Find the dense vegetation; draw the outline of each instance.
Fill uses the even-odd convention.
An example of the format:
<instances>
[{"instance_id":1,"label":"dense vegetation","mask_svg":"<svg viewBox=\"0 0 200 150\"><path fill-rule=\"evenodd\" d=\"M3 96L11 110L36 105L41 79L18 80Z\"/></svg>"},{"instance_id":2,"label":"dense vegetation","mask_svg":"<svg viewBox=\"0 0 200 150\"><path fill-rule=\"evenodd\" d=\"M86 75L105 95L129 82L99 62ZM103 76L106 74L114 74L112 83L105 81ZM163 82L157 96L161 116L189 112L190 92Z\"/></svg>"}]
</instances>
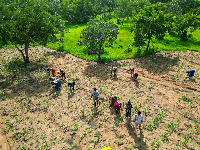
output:
<instances>
[{"instance_id":1,"label":"dense vegetation","mask_svg":"<svg viewBox=\"0 0 200 150\"><path fill-rule=\"evenodd\" d=\"M91 50L96 51L95 47L99 47L99 45L93 45L93 49L89 50L86 39L82 40L82 30L86 27L85 23L87 23L94 19L108 22L108 24L117 23L119 28L119 32L123 33L130 38L129 41L123 41L119 38L120 34L114 38L119 40L114 42L113 39L111 44L104 43L101 46L101 53L98 54L98 59L102 58L99 56L104 54L107 51L102 49L109 47L108 53L116 50L115 44L121 42L124 44L118 44L116 49L121 49L126 56L122 55L116 58L125 58L143 54L158 50L159 48L155 47L156 43L162 44L164 39L171 38L181 43L185 43L189 42L196 43L197 47L199 46L199 39L192 33L198 34L200 25L200 21L199 17L200 11L200 4L198 0L56 0L52 1L48 0L37 0L21 1L3 0L0 5L1 12L0 21L0 45L1 47L6 44L13 44L21 53L25 62L29 62L28 51L29 45L39 44L45 45L47 44L52 48L63 50L73 53L72 49L80 49L81 53L83 54L87 53L89 55L98 53L95 52L91 52ZM70 31L71 35L70 36L77 35L73 42L77 43L79 41L79 45L85 45L77 48L65 43L69 36L66 34ZM82 27L78 34L71 31L75 27L79 27L80 24ZM95 32L106 29L102 26L101 28L94 28ZM101 38L106 38L110 37L109 33L104 34ZM96 59L94 55L86 57L90 59ZM176 47L180 45L175 45L174 49L183 50ZM65 21L66 29L64 30L63 22ZM24 46L24 48L20 50L19 46ZM198 48L192 48L193 50L198 50ZM111 56L109 59L116 59ZM186 50L191 48L186 46ZM170 44L170 40L166 44ZM57 35L55 39L55 32ZM90 36L95 36L91 34Z\"/></svg>"}]
</instances>

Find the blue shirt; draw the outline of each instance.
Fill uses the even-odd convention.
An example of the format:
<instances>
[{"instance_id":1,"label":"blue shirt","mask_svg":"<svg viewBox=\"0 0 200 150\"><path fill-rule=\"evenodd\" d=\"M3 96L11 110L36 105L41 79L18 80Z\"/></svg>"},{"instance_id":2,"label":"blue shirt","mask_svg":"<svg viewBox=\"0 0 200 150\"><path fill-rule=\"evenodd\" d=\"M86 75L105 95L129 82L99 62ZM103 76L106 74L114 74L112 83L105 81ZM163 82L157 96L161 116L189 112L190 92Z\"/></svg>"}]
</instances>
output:
<instances>
[{"instance_id":1,"label":"blue shirt","mask_svg":"<svg viewBox=\"0 0 200 150\"><path fill-rule=\"evenodd\" d=\"M189 69L189 74L190 72L189 77L195 76L194 75L195 71L196 70L192 69L190 71Z\"/></svg>"},{"instance_id":2,"label":"blue shirt","mask_svg":"<svg viewBox=\"0 0 200 150\"><path fill-rule=\"evenodd\" d=\"M98 96L98 91L94 91L93 94L92 92L93 98L97 98Z\"/></svg>"}]
</instances>

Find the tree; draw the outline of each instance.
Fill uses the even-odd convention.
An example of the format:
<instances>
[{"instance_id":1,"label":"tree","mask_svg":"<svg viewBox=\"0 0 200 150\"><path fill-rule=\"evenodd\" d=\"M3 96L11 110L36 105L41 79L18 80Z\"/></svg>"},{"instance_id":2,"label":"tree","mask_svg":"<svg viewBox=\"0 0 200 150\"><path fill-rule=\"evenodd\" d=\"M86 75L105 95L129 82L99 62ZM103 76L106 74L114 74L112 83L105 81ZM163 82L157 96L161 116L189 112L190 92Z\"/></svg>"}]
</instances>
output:
<instances>
[{"instance_id":1,"label":"tree","mask_svg":"<svg viewBox=\"0 0 200 150\"><path fill-rule=\"evenodd\" d=\"M179 14L181 15L185 14L189 12L196 11L198 10L198 12L200 8L200 4L199 0L171 0L171 1L168 6L168 9L166 9L170 12L172 12L177 15L178 14L179 16Z\"/></svg>"},{"instance_id":2,"label":"tree","mask_svg":"<svg viewBox=\"0 0 200 150\"><path fill-rule=\"evenodd\" d=\"M131 17L132 16L132 12L133 8L132 3L130 0L118 0L117 3L116 13L118 18L122 18L122 24L123 26L123 22L126 17Z\"/></svg>"},{"instance_id":3,"label":"tree","mask_svg":"<svg viewBox=\"0 0 200 150\"><path fill-rule=\"evenodd\" d=\"M29 44L37 42L41 44L46 44L48 39L51 38L55 37L55 33L60 30L61 31L64 29L62 25L64 24L61 21L58 16L54 16L49 13L48 12L48 5L47 1L41 0L26 0L14 1L10 3L6 3L7 1L5 0L0 3L3 5L2 11L2 15L0 15L0 36L4 39L11 42L17 49L22 55L23 58L26 63L30 63L29 58L28 52ZM21 46L22 48L19 47Z\"/></svg>"},{"instance_id":4,"label":"tree","mask_svg":"<svg viewBox=\"0 0 200 150\"><path fill-rule=\"evenodd\" d=\"M117 38L117 34L119 33L118 29L118 25L110 21L109 22L92 20L87 25L86 30L85 28L82 32L83 36L83 42L87 49L87 54L97 54L99 60L101 59L101 55L104 53L104 49L103 46L105 42L108 42L108 44L113 45L114 40L118 39Z\"/></svg>"},{"instance_id":5,"label":"tree","mask_svg":"<svg viewBox=\"0 0 200 150\"><path fill-rule=\"evenodd\" d=\"M196 14L190 13L186 13L188 14L181 15L177 15L174 20L175 20L174 23L173 31L183 40L187 40L191 37L192 33L193 32L200 26L200 22L199 19L198 19ZM190 32L190 34L187 33Z\"/></svg>"},{"instance_id":6,"label":"tree","mask_svg":"<svg viewBox=\"0 0 200 150\"><path fill-rule=\"evenodd\" d=\"M108 12L109 13L113 11L116 7L116 1L118 0L90 0L91 2L94 6L94 7L96 14L100 14Z\"/></svg>"},{"instance_id":7,"label":"tree","mask_svg":"<svg viewBox=\"0 0 200 150\"><path fill-rule=\"evenodd\" d=\"M61 3L61 11L62 17L70 23L85 23L89 21L89 20L95 16L95 11L94 13L92 2L91 4L90 0L66 0Z\"/></svg>"},{"instance_id":8,"label":"tree","mask_svg":"<svg viewBox=\"0 0 200 150\"><path fill-rule=\"evenodd\" d=\"M137 15L135 15L133 27L134 29L135 34L136 32L134 39L134 45L138 47L143 45L144 41L148 40L147 41L147 45L146 50L147 52L150 44L150 42L153 36L158 39L163 39L164 36L166 32L169 28L170 22L169 24L171 15L167 14L165 14L165 7L160 3L153 4L147 3L142 10L141 8L140 11ZM141 36L143 38L143 42L141 38Z\"/></svg>"}]
</instances>

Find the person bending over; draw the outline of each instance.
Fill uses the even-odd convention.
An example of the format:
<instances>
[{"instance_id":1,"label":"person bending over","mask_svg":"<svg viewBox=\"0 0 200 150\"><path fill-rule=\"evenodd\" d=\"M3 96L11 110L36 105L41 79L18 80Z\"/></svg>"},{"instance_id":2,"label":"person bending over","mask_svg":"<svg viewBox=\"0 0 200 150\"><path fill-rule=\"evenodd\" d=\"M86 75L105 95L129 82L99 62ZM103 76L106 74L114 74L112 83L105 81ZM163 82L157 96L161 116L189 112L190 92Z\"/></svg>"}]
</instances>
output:
<instances>
[{"instance_id":1,"label":"person bending over","mask_svg":"<svg viewBox=\"0 0 200 150\"><path fill-rule=\"evenodd\" d=\"M187 73L189 74L187 74L188 78L189 79L194 76L195 70L193 69L190 70L185 72Z\"/></svg>"}]
</instances>

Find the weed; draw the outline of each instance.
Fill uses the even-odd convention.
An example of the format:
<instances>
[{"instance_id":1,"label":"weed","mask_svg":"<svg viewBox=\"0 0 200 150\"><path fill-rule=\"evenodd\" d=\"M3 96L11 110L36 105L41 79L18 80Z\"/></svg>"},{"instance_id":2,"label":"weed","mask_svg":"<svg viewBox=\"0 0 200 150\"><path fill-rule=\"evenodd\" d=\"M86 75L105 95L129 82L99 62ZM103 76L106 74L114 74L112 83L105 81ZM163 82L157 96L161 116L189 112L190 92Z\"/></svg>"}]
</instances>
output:
<instances>
[{"instance_id":1,"label":"weed","mask_svg":"<svg viewBox=\"0 0 200 150\"><path fill-rule=\"evenodd\" d=\"M178 126L180 122L180 117L176 119L176 122Z\"/></svg>"},{"instance_id":2,"label":"weed","mask_svg":"<svg viewBox=\"0 0 200 150\"><path fill-rule=\"evenodd\" d=\"M82 136L81 134L81 138L83 138L87 135L87 131L83 131Z\"/></svg>"},{"instance_id":3,"label":"weed","mask_svg":"<svg viewBox=\"0 0 200 150\"><path fill-rule=\"evenodd\" d=\"M153 131L153 126L150 122L150 124L146 126L147 130L149 131Z\"/></svg>"},{"instance_id":4,"label":"weed","mask_svg":"<svg viewBox=\"0 0 200 150\"><path fill-rule=\"evenodd\" d=\"M159 148L161 142L157 140L155 142L154 140L151 144L151 146L156 147L154 148Z\"/></svg>"},{"instance_id":5,"label":"weed","mask_svg":"<svg viewBox=\"0 0 200 150\"><path fill-rule=\"evenodd\" d=\"M187 136L186 135L182 138L184 138L184 140L182 140L182 144L185 145L187 144L189 140L192 140Z\"/></svg>"},{"instance_id":6,"label":"weed","mask_svg":"<svg viewBox=\"0 0 200 150\"><path fill-rule=\"evenodd\" d=\"M167 129L169 132L173 132L175 129L175 125L172 123L168 123L167 128Z\"/></svg>"},{"instance_id":7,"label":"weed","mask_svg":"<svg viewBox=\"0 0 200 150\"><path fill-rule=\"evenodd\" d=\"M84 110L84 107L81 111L82 113L82 117L84 117L85 108Z\"/></svg>"},{"instance_id":8,"label":"weed","mask_svg":"<svg viewBox=\"0 0 200 150\"><path fill-rule=\"evenodd\" d=\"M168 139L169 134L165 133L162 133L161 138L162 136L162 139L163 143L165 141L169 141L169 137Z\"/></svg>"}]
</instances>

